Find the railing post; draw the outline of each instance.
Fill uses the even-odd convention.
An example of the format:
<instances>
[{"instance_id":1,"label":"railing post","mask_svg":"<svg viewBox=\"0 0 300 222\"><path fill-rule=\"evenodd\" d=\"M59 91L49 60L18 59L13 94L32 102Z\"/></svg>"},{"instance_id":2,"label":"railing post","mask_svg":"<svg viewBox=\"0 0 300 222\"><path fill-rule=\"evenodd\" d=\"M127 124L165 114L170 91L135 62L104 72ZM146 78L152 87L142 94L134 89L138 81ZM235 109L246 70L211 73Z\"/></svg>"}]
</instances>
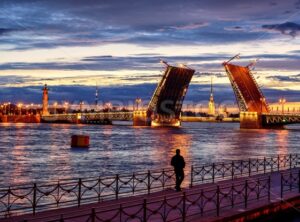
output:
<instances>
[{"instance_id":1,"label":"railing post","mask_svg":"<svg viewBox=\"0 0 300 222\"><path fill-rule=\"evenodd\" d=\"M266 172L266 157L264 157L264 165L263 163L264 171L264 175Z\"/></svg>"},{"instance_id":2,"label":"railing post","mask_svg":"<svg viewBox=\"0 0 300 222\"><path fill-rule=\"evenodd\" d=\"M143 222L147 222L147 201L145 198L143 201Z\"/></svg>"},{"instance_id":3,"label":"railing post","mask_svg":"<svg viewBox=\"0 0 300 222\"><path fill-rule=\"evenodd\" d=\"M6 214L9 215L10 213L10 207L8 206L10 206L11 192L11 187L9 186L8 188L7 201Z\"/></svg>"},{"instance_id":4,"label":"railing post","mask_svg":"<svg viewBox=\"0 0 300 222\"><path fill-rule=\"evenodd\" d=\"M248 196L248 180L246 180L245 183L245 194L244 198L245 204L245 208L247 208Z\"/></svg>"},{"instance_id":5,"label":"railing post","mask_svg":"<svg viewBox=\"0 0 300 222\"><path fill-rule=\"evenodd\" d=\"M290 161L290 169L292 169L292 155L291 154L289 155Z\"/></svg>"},{"instance_id":6,"label":"railing post","mask_svg":"<svg viewBox=\"0 0 300 222\"><path fill-rule=\"evenodd\" d=\"M191 166L191 172L190 185L191 189L193 186L193 174L194 168L192 164Z\"/></svg>"},{"instance_id":7,"label":"railing post","mask_svg":"<svg viewBox=\"0 0 300 222\"><path fill-rule=\"evenodd\" d=\"M119 192L119 174L116 174L116 179L115 177L116 183L116 191L115 196L116 194L116 200L118 200Z\"/></svg>"},{"instance_id":8,"label":"railing post","mask_svg":"<svg viewBox=\"0 0 300 222\"><path fill-rule=\"evenodd\" d=\"M241 177L243 174L243 168L244 164L243 166L243 160L240 161L240 165L241 169L240 167L241 171Z\"/></svg>"},{"instance_id":9,"label":"railing post","mask_svg":"<svg viewBox=\"0 0 300 222\"><path fill-rule=\"evenodd\" d=\"M217 216L221 215L220 214L220 188L218 184L217 189L217 207L216 205L217 209Z\"/></svg>"},{"instance_id":10,"label":"railing post","mask_svg":"<svg viewBox=\"0 0 300 222\"><path fill-rule=\"evenodd\" d=\"M249 160L248 165L249 168L248 169L249 176L251 176L251 159L249 158L248 162Z\"/></svg>"},{"instance_id":11,"label":"railing post","mask_svg":"<svg viewBox=\"0 0 300 222\"><path fill-rule=\"evenodd\" d=\"M277 163L278 161L277 165L278 163L277 170L278 172L280 168L280 156L278 154L277 159Z\"/></svg>"},{"instance_id":12,"label":"railing post","mask_svg":"<svg viewBox=\"0 0 300 222\"><path fill-rule=\"evenodd\" d=\"M133 195L135 192L135 173L133 173L132 180L133 182L132 189Z\"/></svg>"},{"instance_id":13,"label":"railing post","mask_svg":"<svg viewBox=\"0 0 300 222\"><path fill-rule=\"evenodd\" d=\"M36 183L34 183L33 190L33 214L34 216L36 212L37 198L37 194L36 196L37 192L37 187Z\"/></svg>"},{"instance_id":14,"label":"railing post","mask_svg":"<svg viewBox=\"0 0 300 222\"><path fill-rule=\"evenodd\" d=\"M82 180L83 179L79 178L78 185L78 207L80 207L81 203L81 190Z\"/></svg>"},{"instance_id":15,"label":"railing post","mask_svg":"<svg viewBox=\"0 0 300 222\"><path fill-rule=\"evenodd\" d=\"M183 202L182 217L182 221L185 222L186 218L186 192L183 192Z\"/></svg>"},{"instance_id":16,"label":"railing post","mask_svg":"<svg viewBox=\"0 0 300 222\"><path fill-rule=\"evenodd\" d=\"M150 170L148 170L147 177L147 186L148 194L150 194L151 186L150 181L150 177L151 173L150 175Z\"/></svg>"},{"instance_id":17,"label":"railing post","mask_svg":"<svg viewBox=\"0 0 300 222\"><path fill-rule=\"evenodd\" d=\"M231 175L233 181L234 178L234 161L232 161L231 166Z\"/></svg>"},{"instance_id":18,"label":"railing post","mask_svg":"<svg viewBox=\"0 0 300 222\"><path fill-rule=\"evenodd\" d=\"M96 220L95 221L96 217L95 208L92 208L91 217L91 222L95 222Z\"/></svg>"},{"instance_id":19,"label":"railing post","mask_svg":"<svg viewBox=\"0 0 300 222\"><path fill-rule=\"evenodd\" d=\"M212 181L214 184L215 178L215 163L213 163L212 166Z\"/></svg>"},{"instance_id":20,"label":"railing post","mask_svg":"<svg viewBox=\"0 0 300 222\"><path fill-rule=\"evenodd\" d=\"M163 168L162 173L162 187L164 191L165 183L165 171Z\"/></svg>"}]
</instances>

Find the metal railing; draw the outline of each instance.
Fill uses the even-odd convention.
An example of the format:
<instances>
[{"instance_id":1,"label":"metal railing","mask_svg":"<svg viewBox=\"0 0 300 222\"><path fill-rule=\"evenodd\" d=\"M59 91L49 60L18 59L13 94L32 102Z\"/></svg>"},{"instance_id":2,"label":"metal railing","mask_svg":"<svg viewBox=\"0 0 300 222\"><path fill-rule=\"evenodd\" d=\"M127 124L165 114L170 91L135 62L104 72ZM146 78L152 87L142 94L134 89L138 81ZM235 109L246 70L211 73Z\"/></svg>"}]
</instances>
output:
<instances>
[{"instance_id":1,"label":"metal railing","mask_svg":"<svg viewBox=\"0 0 300 222\"><path fill-rule=\"evenodd\" d=\"M291 170L291 171L283 173L281 173L281 181L280 179L281 185L280 184L281 189L280 196L281 196L281 200L283 200L284 194L285 193L290 192L294 190L297 190L300 194L300 170Z\"/></svg>"},{"instance_id":2,"label":"metal railing","mask_svg":"<svg viewBox=\"0 0 300 222\"><path fill-rule=\"evenodd\" d=\"M66 214L49 217L38 217L31 220L23 220L27 222L41 221L50 222L83 221L81 222L110 221L144 221L185 221L190 218L197 216L219 216L228 210L237 207L247 208L249 204L255 201L263 201L270 202L270 197L271 183L270 176L265 176L263 177L237 183L218 185L213 186L215 187L209 187L190 192L183 192L176 195L172 194L163 196L153 199L141 199L137 201L129 203L121 203L117 205L113 205L106 208L94 208L87 210L77 211L73 213Z\"/></svg>"},{"instance_id":3,"label":"metal railing","mask_svg":"<svg viewBox=\"0 0 300 222\"><path fill-rule=\"evenodd\" d=\"M239 160L228 162L219 163L215 163L198 166L196 165L191 167L191 171L190 184L191 188L194 184L213 182L220 180L229 179L234 179L239 177L250 176L258 174L265 173L282 170L296 168L299 164L300 154L290 154L288 155L280 155L268 157L260 158L250 158L246 160Z\"/></svg>"},{"instance_id":4,"label":"metal railing","mask_svg":"<svg viewBox=\"0 0 300 222\"><path fill-rule=\"evenodd\" d=\"M76 180L60 180L56 182L27 184L9 187L4 189L0 187L0 217L8 217L14 215L28 213L34 214L41 211L73 206L80 206L84 204L99 202L110 199L118 199L122 197L135 195L148 194L166 189L175 186L175 177L172 167L164 170L141 172L131 174L119 175L108 177L81 178ZM206 183L213 183L220 180L231 179L286 169L291 169L297 167L299 158L299 154L290 154L288 155L280 155L267 158L260 158L202 165L191 166L190 181L190 186Z\"/></svg>"}]
</instances>

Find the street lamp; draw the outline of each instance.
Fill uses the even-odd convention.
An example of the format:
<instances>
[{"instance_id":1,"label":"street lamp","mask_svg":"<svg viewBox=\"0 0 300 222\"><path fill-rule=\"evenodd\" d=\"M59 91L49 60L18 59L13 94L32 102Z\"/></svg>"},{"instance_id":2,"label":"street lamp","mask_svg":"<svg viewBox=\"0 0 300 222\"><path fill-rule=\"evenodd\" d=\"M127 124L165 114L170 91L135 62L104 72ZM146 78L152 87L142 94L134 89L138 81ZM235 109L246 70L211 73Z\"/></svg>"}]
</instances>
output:
<instances>
[{"instance_id":1,"label":"street lamp","mask_svg":"<svg viewBox=\"0 0 300 222\"><path fill-rule=\"evenodd\" d=\"M53 105L54 107L54 114L56 114L56 110L58 103L56 102L55 101Z\"/></svg>"},{"instance_id":2,"label":"street lamp","mask_svg":"<svg viewBox=\"0 0 300 222\"><path fill-rule=\"evenodd\" d=\"M34 104L32 102L30 105L30 114L33 114L33 108Z\"/></svg>"},{"instance_id":3,"label":"street lamp","mask_svg":"<svg viewBox=\"0 0 300 222\"><path fill-rule=\"evenodd\" d=\"M22 115L22 105L24 104L20 103L17 105L19 109L19 115Z\"/></svg>"},{"instance_id":4,"label":"street lamp","mask_svg":"<svg viewBox=\"0 0 300 222\"><path fill-rule=\"evenodd\" d=\"M68 109L69 102L68 104L68 102L64 102L65 113L67 113Z\"/></svg>"},{"instance_id":5,"label":"street lamp","mask_svg":"<svg viewBox=\"0 0 300 222\"><path fill-rule=\"evenodd\" d=\"M84 111L83 110L84 101L83 103L83 101L80 101L80 112Z\"/></svg>"},{"instance_id":6,"label":"street lamp","mask_svg":"<svg viewBox=\"0 0 300 222\"><path fill-rule=\"evenodd\" d=\"M12 114L11 113L11 105L10 107L11 102L8 102L7 106L8 104L8 115Z\"/></svg>"},{"instance_id":7,"label":"street lamp","mask_svg":"<svg viewBox=\"0 0 300 222\"><path fill-rule=\"evenodd\" d=\"M106 102L106 107L108 112L110 112L110 111L112 107L112 105L109 101L107 104Z\"/></svg>"},{"instance_id":8,"label":"street lamp","mask_svg":"<svg viewBox=\"0 0 300 222\"><path fill-rule=\"evenodd\" d=\"M279 102L282 106L282 114L284 114L284 105L286 101L286 99L285 98L281 98L280 97Z\"/></svg>"},{"instance_id":9,"label":"street lamp","mask_svg":"<svg viewBox=\"0 0 300 222\"><path fill-rule=\"evenodd\" d=\"M263 98L260 98L261 104L261 114L263 111L263 104L264 104L266 100L263 96Z\"/></svg>"},{"instance_id":10,"label":"street lamp","mask_svg":"<svg viewBox=\"0 0 300 222\"><path fill-rule=\"evenodd\" d=\"M136 98L135 102L136 104L136 108L137 112L139 109L139 105L142 101L142 99L140 98Z\"/></svg>"}]
</instances>

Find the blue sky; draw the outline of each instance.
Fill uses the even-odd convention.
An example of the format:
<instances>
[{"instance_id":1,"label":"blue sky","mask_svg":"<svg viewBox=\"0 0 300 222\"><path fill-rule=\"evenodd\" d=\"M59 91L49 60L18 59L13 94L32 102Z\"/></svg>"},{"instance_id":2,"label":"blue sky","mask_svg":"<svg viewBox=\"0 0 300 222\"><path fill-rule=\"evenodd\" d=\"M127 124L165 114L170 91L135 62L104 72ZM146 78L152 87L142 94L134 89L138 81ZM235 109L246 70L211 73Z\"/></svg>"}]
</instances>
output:
<instances>
[{"instance_id":1,"label":"blue sky","mask_svg":"<svg viewBox=\"0 0 300 222\"><path fill-rule=\"evenodd\" d=\"M275 0L249 1L227 0L160 1L154 0L150 1L82 0L51 0L0 0L0 100L17 102L21 101L32 102L40 102L42 85L46 83L51 87L50 100L86 101L91 103L94 99L95 84L98 84L100 89L100 100L106 101L113 100L128 101L140 96L145 100L149 99L164 69L158 60L163 59L174 65L183 63L197 70L186 99L190 101L202 101L209 99L209 81L213 76L217 101L234 100L233 93L221 63L237 53L241 53L242 58L238 63L247 64L255 59L259 59L254 71L255 77L270 101L275 101L283 95L290 101L300 101L300 0L289 0L283 1Z\"/></svg>"}]
</instances>

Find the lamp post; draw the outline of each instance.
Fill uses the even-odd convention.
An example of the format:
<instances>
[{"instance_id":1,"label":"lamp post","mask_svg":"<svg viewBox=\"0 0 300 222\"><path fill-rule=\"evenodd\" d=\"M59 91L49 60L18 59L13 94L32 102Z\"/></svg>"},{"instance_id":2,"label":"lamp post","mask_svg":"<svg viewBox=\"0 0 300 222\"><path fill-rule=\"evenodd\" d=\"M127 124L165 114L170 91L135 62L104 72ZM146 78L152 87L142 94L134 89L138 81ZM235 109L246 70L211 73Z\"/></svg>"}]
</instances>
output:
<instances>
[{"instance_id":1,"label":"lamp post","mask_svg":"<svg viewBox=\"0 0 300 222\"><path fill-rule=\"evenodd\" d=\"M81 100L79 106L80 104L80 111L82 114L84 102L82 101Z\"/></svg>"},{"instance_id":2,"label":"lamp post","mask_svg":"<svg viewBox=\"0 0 300 222\"><path fill-rule=\"evenodd\" d=\"M30 114L33 114L34 113L33 108L34 104L32 102L30 105Z\"/></svg>"},{"instance_id":3,"label":"lamp post","mask_svg":"<svg viewBox=\"0 0 300 222\"><path fill-rule=\"evenodd\" d=\"M58 103L56 102L55 101L53 105L54 107L54 114L58 113L56 112L57 110L56 111Z\"/></svg>"},{"instance_id":4,"label":"lamp post","mask_svg":"<svg viewBox=\"0 0 300 222\"><path fill-rule=\"evenodd\" d=\"M68 109L69 102L68 104L68 102L64 102L65 113L67 113Z\"/></svg>"},{"instance_id":5,"label":"lamp post","mask_svg":"<svg viewBox=\"0 0 300 222\"><path fill-rule=\"evenodd\" d=\"M6 115L6 108L7 104L5 102L3 105L3 114Z\"/></svg>"},{"instance_id":6,"label":"lamp post","mask_svg":"<svg viewBox=\"0 0 300 222\"><path fill-rule=\"evenodd\" d=\"M261 99L260 97L261 105L261 113L263 113L263 105L266 99L263 97Z\"/></svg>"},{"instance_id":7,"label":"lamp post","mask_svg":"<svg viewBox=\"0 0 300 222\"><path fill-rule=\"evenodd\" d=\"M22 115L22 105L24 104L20 103L17 105L19 109L19 115Z\"/></svg>"},{"instance_id":8,"label":"lamp post","mask_svg":"<svg viewBox=\"0 0 300 222\"><path fill-rule=\"evenodd\" d=\"M7 106L8 104L8 115L12 114L11 113L11 105L10 107L11 102L8 102Z\"/></svg>"},{"instance_id":9,"label":"lamp post","mask_svg":"<svg viewBox=\"0 0 300 222\"><path fill-rule=\"evenodd\" d=\"M139 109L139 105L142 101L142 99L140 98L136 98L135 102L136 104L136 108L137 112Z\"/></svg>"},{"instance_id":10,"label":"lamp post","mask_svg":"<svg viewBox=\"0 0 300 222\"><path fill-rule=\"evenodd\" d=\"M286 101L286 99L285 98L281 98L280 97L279 102L282 106L282 114L284 114L284 105Z\"/></svg>"},{"instance_id":11,"label":"lamp post","mask_svg":"<svg viewBox=\"0 0 300 222\"><path fill-rule=\"evenodd\" d=\"M109 101L107 104L106 102L106 107L108 112L110 112L112 107L112 105Z\"/></svg>"}]
</instances>

